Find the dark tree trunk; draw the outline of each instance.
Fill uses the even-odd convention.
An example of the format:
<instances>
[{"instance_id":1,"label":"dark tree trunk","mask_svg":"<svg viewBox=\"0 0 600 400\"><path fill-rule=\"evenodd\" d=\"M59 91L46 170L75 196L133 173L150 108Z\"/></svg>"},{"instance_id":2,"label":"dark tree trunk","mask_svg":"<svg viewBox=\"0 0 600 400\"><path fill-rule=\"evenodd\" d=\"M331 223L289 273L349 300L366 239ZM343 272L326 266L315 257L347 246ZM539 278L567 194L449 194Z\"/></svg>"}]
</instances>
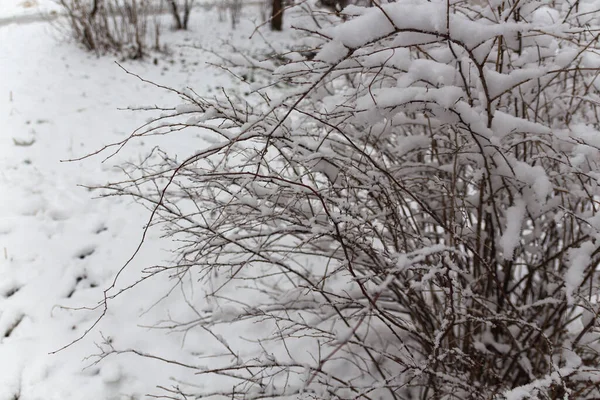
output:
<instances>
[{"instance_id":1,"label":"dark tree trunk","mask_svg":"<svg viewBox=\"0 0 600 400\"><path fill-rule=\"evenodd\" d=\"M283 14L284 10L283 5L283 0L272 0L272 5L271 29L271 30L276 31L281 31L283 23Z\"/></svg>"},{"instance_id":2,"label":"dark tree trunk","mask_svg":"<svg viewBox=\"0 0 600 400\"><path fill-rule=\"evenodd\" d=\"M178 7L175 1L176 0L169 0L168 2L171 7L171 14L173 15L175 23L175 28L176 30L180 30L184 29L179 13Z\"/></svg>"},{"instance_id":3,"label":"dark tree trunk","mask_svg":"<svg viewBox=\"0 0 600 400\"><path fill-rule=\"evenodd\" d=\"M184 4L184 12L182 24L182 28L185 30L189 29L188 28L188 24L190 16L192 6L192 2L186 0Z\"/></svg>"},{"instance_id":4,"label":"dark tree trunk","mask_svg":"<svg viewBox=\"0 0 600 400\"><path fill-rule=\"evenodd\" d=\"M93 7L90 13L90 20L94 18L98 10L99 6L99 0L94 0L93 5Z\"/></svg>"}]
</instances>

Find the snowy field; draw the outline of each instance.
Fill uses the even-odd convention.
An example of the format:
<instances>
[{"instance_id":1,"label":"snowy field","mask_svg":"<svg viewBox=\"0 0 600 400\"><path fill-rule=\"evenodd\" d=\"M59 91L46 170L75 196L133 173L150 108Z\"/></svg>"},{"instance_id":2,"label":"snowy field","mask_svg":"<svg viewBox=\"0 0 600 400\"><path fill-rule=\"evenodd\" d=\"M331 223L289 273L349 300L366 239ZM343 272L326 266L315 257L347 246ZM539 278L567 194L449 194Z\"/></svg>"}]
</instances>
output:
<instances>
[{"instance_id":1,"label":"snowy field","mask_svg":"<svg viewBox=\"0 0 600 400\"><path fill-rule=\"evenodd\" d=\"M54 14L60 11L59 5L54 0L5 0L0 3L0 21L5 20L22 18L25 16L30 16L34 15L38 16Z\"/></svg>"},{"instance_id":2,"label":"snowy field","mask_svg":"<svg viewBox=\"0 0 600 400\"><path fill-rule=\"evenodd\" d=\"M103 290L110 286L115 275L135 250L148 215L147 210L125 198L95 199L96 193L78 185L92 185L122 178L115 165L128 160L137 160L159 142L139 141L128 147L126 151L104 162L102 155L75 162L60 161L81 157L110 143L122 140L149 117L143 113L118 110L130 106L154 104L174 106L178 100L174 95L146 84L123 71L112 57L99 58L83 52L74 44L64 40L54 23L36 22L0 25L0 256L0 400L135 399L156 391L159 383L168 383L170 373L163 363L126 355L99 360L87 357L98 352L96 345L106 340L121 348L131 348L186 360L193 356L180 353L182 338L143 327L165 317L168 301L154 308L127 294L110 301L107 315L84 339L61 351L55 352L83 335L94 323L102 310L89 310L103 298ZM228 38L234 41L244 40L255 25L247 20L238 31L231 34L228 23L219 23L215 13L200 12L191 19L194 28L189 32L166 32L163 40L169 44L172 53L144 62L122 62L123 67L150 80L180 89L188 85L199 92L209 92L220 86L232 85L229 78L205 65L208 56L195 50L180 48L176 44L196 44L208 47ZM119 288L133 281L141 268L159 263L168 258L167 243L159 240L160 232L152 232L140 254L119 281ZM34 6L2 1L0 5L0 19L30 13ZM201 143L200 136L179 136L177 143L161 143L175 150L188 151ZM165 282L146 281L138 290L150 291L159 286L164 289ZM44 11L48 11L54 6L49 2L34 5ZM185 377L185 368L175 366L178 377ZM199 353L207 343L199 339ZM158 300L148 295L149 302Z\"/></svg>"}]
</instances>

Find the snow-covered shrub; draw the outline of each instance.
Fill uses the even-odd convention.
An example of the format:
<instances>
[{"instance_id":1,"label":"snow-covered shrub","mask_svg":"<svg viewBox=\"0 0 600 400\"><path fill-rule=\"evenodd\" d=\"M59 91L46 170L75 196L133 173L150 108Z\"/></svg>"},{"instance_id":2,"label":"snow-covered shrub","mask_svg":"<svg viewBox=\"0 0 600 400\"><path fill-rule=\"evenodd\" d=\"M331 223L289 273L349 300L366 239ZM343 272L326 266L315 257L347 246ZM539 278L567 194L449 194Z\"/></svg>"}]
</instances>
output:
<instances>
[{"instance_id":1,"label":"snow-covered shrub","mask_svg":"<svg viewBox=\"0 0 600 400\"><path fill-rule=\"evenodd\" d=\"M149 0L57 0L66 11L71 35L88 50L101 54L108 52L116 52L124 55L129 58L137 59L142 58L154 44L155 49L159 49L160 25L153 14L161 10L154 8Z\"/></svg>"},{"instance_id":2,"label":"snow-covered shrub","mask_svg":"<svg viewBox=\"0 0 600 400\"><path fill-rule=\"evenodd\" d=\"M346 7L347 21L332 27L303 26L314 34L305 42L317 49L314 58L287 52L285 65L271 68L275 79L285 83L286 90L257 89L249 101L226 93L212 99L181 93L187 103L169 111L133 136L202 129L207 144L183 160L158 151L130 174L131 181L108 188L149 201L153 222L162 222L172 238L182 241L174 264L151 270L179 279L189 315L159 326L205 337L222 349L197 360L198 382L179 383L164 394L170 398L223 397L244 399L273 398L455 399L596 398L600 397L600 342L597 268L600 244L600 171L598 5L594 0L541 2L533 0L447 1L401 0L368 8ZM204 389L204 382L219 382L219 388Z\"/></svg>"}]
</instances>

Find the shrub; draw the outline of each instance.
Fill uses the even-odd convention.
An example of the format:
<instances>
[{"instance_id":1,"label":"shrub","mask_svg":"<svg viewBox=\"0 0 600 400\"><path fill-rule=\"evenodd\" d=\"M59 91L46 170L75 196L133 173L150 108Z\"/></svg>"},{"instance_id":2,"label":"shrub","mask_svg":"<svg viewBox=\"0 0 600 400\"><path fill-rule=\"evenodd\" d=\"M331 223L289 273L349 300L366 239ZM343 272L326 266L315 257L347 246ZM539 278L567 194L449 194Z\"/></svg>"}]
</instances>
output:
<instances>
[{"instance_id":1,"label":"shrub","mask_svg":"<svg viewBox=\"0 0 600 400\"><path fill-rule=\"evenodd\" d=\"M318 50L312 59L288 52L285 65L259 64L288 87L284 90L260 89L249 100L227 93L211 99L181 92L187 103L159 118L135 136L201 128L211 143L183 161L158 151L132 171L128 183L107 186L119 194L144 199L152 207L152 222L162 222L169 236L180 241L177 261L154 271L189 283L206 298L189 301L190 319L164 322L163 328L207 334L222 349L196 367L200 375L223 378L222 387L212 390L190 384L165 389L169 398L224 396L242 399L285 397L390 399L599 398L598 266L600 230L598 172L600 152L597 37L598 17L591 2L554 1L552 6L529 0L496 0L485 3L404 0L367 8L347 6L346 21L334 27L312 28L311 42ZM192 298L190 286L181 284L181 290Z\"/></svg>"},{"instance_id":2,"label":"shrub","mask_svg":"<svg viewBox=\"0 0 600 400\"><path fill-rule=\"evenodd\" d=\"M58 0L66 11L72 36L88 50L101 54L111 51L123 54L129 58L137 59L142 58L148 49L151 38L155 48L159 49L160 26L157 20L152 17L153 11L148 0L95 0L91 3L85 0Z\"/></svg>"}]
</instances>

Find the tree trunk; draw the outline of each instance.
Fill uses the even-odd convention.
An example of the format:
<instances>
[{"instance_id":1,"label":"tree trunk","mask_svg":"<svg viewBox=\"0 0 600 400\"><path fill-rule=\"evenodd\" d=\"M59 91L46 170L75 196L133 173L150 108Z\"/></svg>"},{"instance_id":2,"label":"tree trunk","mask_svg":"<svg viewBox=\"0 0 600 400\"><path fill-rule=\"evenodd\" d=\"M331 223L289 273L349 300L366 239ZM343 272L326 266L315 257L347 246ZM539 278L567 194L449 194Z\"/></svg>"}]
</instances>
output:
<instances>
[{"instance_id":1,"label":"tree trunk","mask_svg":"<svg viewBox=\"0 0 600 400\"><path fill-rule=\"evenodd\" d=\"M283 23L283 10L284 12L283 4L283 0L273 0L272 3L271 29L271 30L276 31L281 31Z\"/></svg>"},{"instance_id":2,"label":"tree trunk","mask_svg":"<svg viewBox=\"0 0 600 400\"><path fill-rule=\"evenodd\" d=\"M171 7L171 14L173 15L175 23L175 28L176 30L180 30L184 29L179 13L178 7L175 1L176 0L169 0L168 2Z\"/></svg>"}]
</instances>

